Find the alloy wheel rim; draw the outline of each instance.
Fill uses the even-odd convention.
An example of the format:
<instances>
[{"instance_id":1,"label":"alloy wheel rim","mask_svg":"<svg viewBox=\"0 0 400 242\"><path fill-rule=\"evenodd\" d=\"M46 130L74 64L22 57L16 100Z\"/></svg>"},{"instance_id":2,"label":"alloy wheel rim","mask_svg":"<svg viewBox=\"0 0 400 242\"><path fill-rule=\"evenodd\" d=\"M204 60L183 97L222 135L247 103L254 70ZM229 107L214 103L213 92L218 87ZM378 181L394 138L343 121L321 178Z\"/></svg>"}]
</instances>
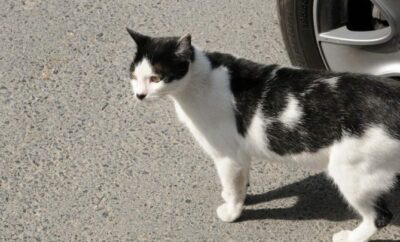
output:
<instances>
[{"instance_id":1,"label":"alloy wheel rim","mask_svg":"<svg viewBox=\"0 0 400 242\"><path fill-rule=\"evenodd\" d=\"M400 0L370 0L381 13L387 22L387 26L376 29L366 30L367 31L350 30L346 25L346 21L335 21L341 23L328 26L326 18L332 17L331 13L326 16L322 13L321 9L328 9L323 5L333 1L322 1L314 0L313 12L314 30L317 43L321 56L327 69L338 71L347 71L394 77L400 77L400 10ZM337 11L346 11L349 0L342 0L342 7ZM332 15L344 16L349 13L337 13Z\"/></svg>"}]
</instances>

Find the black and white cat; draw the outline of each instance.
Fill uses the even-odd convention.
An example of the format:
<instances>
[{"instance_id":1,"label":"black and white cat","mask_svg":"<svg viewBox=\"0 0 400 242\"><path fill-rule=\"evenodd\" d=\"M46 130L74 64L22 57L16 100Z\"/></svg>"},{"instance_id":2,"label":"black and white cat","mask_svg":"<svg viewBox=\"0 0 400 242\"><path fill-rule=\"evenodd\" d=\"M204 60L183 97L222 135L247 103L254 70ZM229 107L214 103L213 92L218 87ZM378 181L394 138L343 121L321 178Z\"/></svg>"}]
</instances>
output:
<instances>
[{"instance_id":1,"label":"black and white cat","mask_svg":"<svg viewBox=\"0 0 400 242\"><path fill-rule=\"evenodd\" d=\"M382 198L396 183L396 174L400 172L400 87L384 78L365 75L306 70L259 64L227 54L203 51L191 45L191 36L153 38L128 29L129 33L137 45L137 51L130 69L132 88L139 101L167 96L172 98L179 118L189 129L199 143L215 162L222 186L222 198L226 202L217 208L217 215L222 221L231 222L239 217L243 209L249 175L250 161L255 158L281 162L290 161L319 168L325 171L333 180L346 200L362 217L362 223L352 231L345 230L335 234L332 238L334 242L365 242L375 233L390 222L392 215Z\"/></svg>"}]
</instances>

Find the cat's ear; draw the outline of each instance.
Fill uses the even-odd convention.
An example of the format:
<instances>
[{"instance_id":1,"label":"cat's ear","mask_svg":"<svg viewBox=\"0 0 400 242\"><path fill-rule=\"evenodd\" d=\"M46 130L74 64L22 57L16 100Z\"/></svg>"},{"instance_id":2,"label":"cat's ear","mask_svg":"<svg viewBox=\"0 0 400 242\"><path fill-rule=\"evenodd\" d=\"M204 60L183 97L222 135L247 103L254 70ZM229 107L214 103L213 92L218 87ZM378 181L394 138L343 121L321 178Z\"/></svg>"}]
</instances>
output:
<instances>
[{"instance_id":1,"label":"cat's ear","mask_svg":"<svg viewBox=\"0 0 400 242\"><path fill-rule=\"evenodd\" d=\"M150 37L144 35L132 30L128 28L127 29L127 30L130 35L139 47L140 46L144 44L144 43L150 39Z\"/></svg>"},{"instance_id":2,"label":"cat's ear","mask_svg":"<svg viewBox=\"0 0 400 242\"><path fill-rule=\"evenodd\" d=\"M178 41L176 51L176 55L180 57L184 58L188 60L192 58L193 54L193 48L191 44L191 35L188 33L181 37Z\"/></svg>"}]
</instances>

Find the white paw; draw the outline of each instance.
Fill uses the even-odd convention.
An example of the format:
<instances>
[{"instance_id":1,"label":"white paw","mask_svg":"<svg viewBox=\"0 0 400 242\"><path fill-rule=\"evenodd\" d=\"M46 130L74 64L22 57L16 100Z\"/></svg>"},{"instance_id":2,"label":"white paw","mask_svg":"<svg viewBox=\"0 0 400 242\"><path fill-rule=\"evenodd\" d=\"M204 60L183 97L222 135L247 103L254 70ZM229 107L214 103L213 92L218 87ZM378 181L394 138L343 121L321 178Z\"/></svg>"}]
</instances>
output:
<instances>
[{"instance_id":1,"label":"white paw","mask_svg":"<svg viewBox=\"0 0 400 242\"><path fill-rule=\"evenodd\" d=\"M333 237L332 241L335 242L350 242L350 239L351 231L347 230L343 230L339 232L334 234Z\"/></svg>"},{"instance_id":2,"label":"white paw","mask_svg":"<svg viewBox=\"0 0 400 242\"><path fill-rule=\"evenodd\" d=\"M243 209L243 205L241 204L232 204L224 203L217 208L217 214L219 219L224 222L232 222L236 220L240 216Z\"/></svg>"}]
</instances>

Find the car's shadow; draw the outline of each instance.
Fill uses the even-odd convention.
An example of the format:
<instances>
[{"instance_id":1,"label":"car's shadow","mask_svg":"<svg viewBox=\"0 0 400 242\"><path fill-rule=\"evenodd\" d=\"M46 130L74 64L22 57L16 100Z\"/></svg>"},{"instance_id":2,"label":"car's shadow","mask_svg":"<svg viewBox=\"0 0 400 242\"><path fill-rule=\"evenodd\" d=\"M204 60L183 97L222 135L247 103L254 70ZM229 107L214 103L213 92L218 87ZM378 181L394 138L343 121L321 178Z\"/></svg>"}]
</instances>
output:
<instances>
[{"instance_id":1,"label":"car's shadow","mask_svg":"<svg viewBox=\"0 0 400 242\"><path fill-rule=\"evenodd\" d=\"M246 205L253 205L270 201L277 199L281 199L291 197L297 197L297 201L294 206L287 208L259 209L246 208L238 222L242 221L251 220L276 219L285 220L301 220L322 219L332 221L342 221L352 219L357 217L344 201L334 185L323 173L311 176L305 179L262 194L252 195L248 195L246 199ZM399 185L390 194L387 198L389 208L394 216L391 224L399 226L400 222L398 214L400 214L400 192Z\"/></svg>"}]
</instances>

